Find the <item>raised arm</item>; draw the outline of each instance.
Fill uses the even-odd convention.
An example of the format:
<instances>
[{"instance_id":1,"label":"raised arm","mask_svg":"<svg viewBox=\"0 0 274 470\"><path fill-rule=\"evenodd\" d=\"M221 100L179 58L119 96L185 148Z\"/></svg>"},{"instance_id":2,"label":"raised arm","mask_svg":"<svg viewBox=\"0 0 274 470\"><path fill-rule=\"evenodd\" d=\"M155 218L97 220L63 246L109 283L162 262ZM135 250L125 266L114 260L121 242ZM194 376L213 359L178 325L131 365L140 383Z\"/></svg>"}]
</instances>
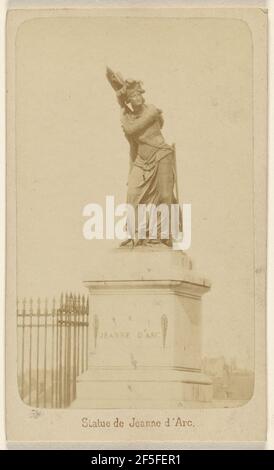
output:
<instances>
[{"instance_id":1,"label":"raised arm","mask_svg":"<svg viewBox=\"0 0 274 470\"><path fill-rule=\"evenodd\" d=\"M159 118L160 112L155 106L149 104L141 116L133 120L131 120L126 112L123 112L121 119L123 129L127 135L132 135L139 132L143 131L148 125L155 121L155 119Z\"/></svg>"}]
</instances>

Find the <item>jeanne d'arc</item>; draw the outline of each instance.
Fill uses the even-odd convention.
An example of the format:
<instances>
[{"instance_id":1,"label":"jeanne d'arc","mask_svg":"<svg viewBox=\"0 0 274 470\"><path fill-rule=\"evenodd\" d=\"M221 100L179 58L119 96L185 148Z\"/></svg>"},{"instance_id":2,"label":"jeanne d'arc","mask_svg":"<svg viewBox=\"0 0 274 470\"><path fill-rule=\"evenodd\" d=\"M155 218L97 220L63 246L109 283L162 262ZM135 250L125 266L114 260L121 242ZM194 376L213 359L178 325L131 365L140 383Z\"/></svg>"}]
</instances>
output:
<instances>
[{"instance_id":1,"label":"jeanne d'arc","mask_svg":"<svg viewBox=\"0 0 274 470\"><path fill-rule=\"evenodd\" d=\"M143 204L147 205L152 204L158 207L162 204L168 205L178 204L177 193L175 197L175 189L176 173L174 153L174 147L167 144L162 134L163 120L162 111L153 105L145 103L142 82L130 79L124 80L119 73L115 73L107 67L107 77L117 96L121 109L121 121L123 130L130 146L130 169L128 181L127 203L131 205L137 212L138 205ZM172 246L172 238L170 228L170 212L169 210L168 233L162 233L159 221L157 223L157 237L151 238L146 227L146 238L139 239L137 228L123 244L142 245L161 243L168 246Z\"/></svg>"}]
</instances>

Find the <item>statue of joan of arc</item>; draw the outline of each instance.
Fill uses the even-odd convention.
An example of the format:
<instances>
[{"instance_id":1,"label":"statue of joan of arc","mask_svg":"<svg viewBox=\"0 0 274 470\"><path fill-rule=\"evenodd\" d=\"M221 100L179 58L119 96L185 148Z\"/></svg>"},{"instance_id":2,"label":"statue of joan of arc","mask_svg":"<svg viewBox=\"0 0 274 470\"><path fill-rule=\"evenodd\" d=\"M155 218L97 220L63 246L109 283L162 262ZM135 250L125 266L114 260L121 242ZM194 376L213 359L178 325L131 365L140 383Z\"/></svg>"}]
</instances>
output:
<instances>
[{"instance_id":1,"label":"statue of joan of arc","mask_svg":"<svg viewBox=\"0 0 274 470\"><path fill-rule=\"evenodd\" d=\"M176 173L174 147L166 143L162 134L163 120L162 111L153 105L145 103L142 82L131 79L124 80L121 75L107 68L107 78L114 89L121 108L121 122L124 133L129 143L130 149L130 168L128 182L127 203L132 205L136 212L136 219L138 205L142 204L159 206L163 203L170 208L170 204L178 204L178 197L175 193L176 185ZM134 246L156 244L163 244L172 247L172 238L170 228L170 211L169 214L169 228L167 233L161 233L161 223L157 222L157 237L151 238L147 227L145 238L139 239L137 228L138 224L135 225L135 231L122 245L132 244Z\"/></svg>"}]
</instances>

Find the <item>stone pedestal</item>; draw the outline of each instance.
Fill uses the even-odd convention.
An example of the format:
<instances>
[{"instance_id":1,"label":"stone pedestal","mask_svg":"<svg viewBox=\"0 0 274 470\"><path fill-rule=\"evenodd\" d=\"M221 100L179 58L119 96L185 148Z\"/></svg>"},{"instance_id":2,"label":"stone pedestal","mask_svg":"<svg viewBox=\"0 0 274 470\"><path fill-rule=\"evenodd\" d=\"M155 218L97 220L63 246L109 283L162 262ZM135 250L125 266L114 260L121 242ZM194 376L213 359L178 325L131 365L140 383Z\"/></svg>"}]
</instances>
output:
<instances>
[{"instance_id":1,"label":"stone pedestal","mask_svg":"<svg viewBox=\"0 0 274 470\"><path fill-rule=\"evenodd\" d=\"M209 290L210 284L206 279L200 277L193 271L189 257L181 252L168 249L156 250L145 248L137 248L133 250L123 249L116 249L103 259L99 270L89 272L84 283L89 290L90 300L89 355L89 370L77 379L77 404L87 408L143 408L184 406L189 402L212 401L212 382L201 371L201 296Z\"/></svg>"}]
</instances>

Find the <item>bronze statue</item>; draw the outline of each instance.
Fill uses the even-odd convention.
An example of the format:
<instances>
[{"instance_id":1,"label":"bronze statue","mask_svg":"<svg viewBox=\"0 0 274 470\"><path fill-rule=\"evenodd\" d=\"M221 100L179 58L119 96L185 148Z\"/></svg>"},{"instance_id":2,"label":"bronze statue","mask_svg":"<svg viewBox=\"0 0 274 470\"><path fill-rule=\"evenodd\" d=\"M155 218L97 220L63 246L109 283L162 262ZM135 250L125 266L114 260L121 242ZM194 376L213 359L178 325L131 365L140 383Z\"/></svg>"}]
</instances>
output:
<instances>
[{"instance_id":1,"label":"bronze statue","mask_svg":"<svg viewBox=\"0 0 274 470\"><path fill-rule=\"evenodd\" d=\"M139 204L153 204L157 207L162 204L166 204L170 208L170 204L178 204L178 195L175 196L176 178L175 155L175 148L166 143L162 134L163 120L162 111L151 104L146 104L143 96L144 90L140 81L130 79L124 80L119 73L115 73L107 67L107 77L117 96L121 109L121 121L123 130L130 146L130 169L128 181L127 203L132 205L136 210ZM144 239L138 238L137 228L134 234L121 245L131 244L135 246L159 243L172 247L172 238L170 228L170 209L169 211L169 232L163 236L160 230L160 223L157 221L157 238L150 238L148 230Z\"/></svg>"}]
</instances>

